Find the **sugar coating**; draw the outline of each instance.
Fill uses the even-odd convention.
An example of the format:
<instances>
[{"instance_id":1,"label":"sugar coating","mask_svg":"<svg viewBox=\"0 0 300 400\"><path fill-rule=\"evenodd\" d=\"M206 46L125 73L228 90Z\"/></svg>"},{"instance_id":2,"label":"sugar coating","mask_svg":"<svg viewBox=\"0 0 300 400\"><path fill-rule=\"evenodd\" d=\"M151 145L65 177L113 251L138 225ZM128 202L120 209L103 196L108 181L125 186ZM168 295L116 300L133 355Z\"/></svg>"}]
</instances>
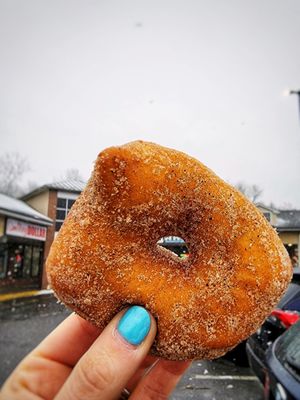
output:
<instances>
[{"instance_id":1,"label":"sugar coating","mask_svg":"<svg viewBox=\"0 0 300 400\"><path fill-rule=\"evenodd\" d=\"M157 321L158 331L152 350L153 354L172 360L178 360L198 358L209 359L221 356L255 331L277 303L284 292L291 278L292 268L288 255L277 234L253 204L235 189L223 181L200 162L180 152L147 142L137 141L118 147L109 148L100 153L96 161L93 173L86 187L74 205L52 246L47 262L47 270L50 282L58 298L83 317L102 328L110 321L115 314L130 304L137 304L146 307ZM190 252L190 258L182 260L156 244L161 237L170 235L184 237Z\"/></svg>"}]
</instances>

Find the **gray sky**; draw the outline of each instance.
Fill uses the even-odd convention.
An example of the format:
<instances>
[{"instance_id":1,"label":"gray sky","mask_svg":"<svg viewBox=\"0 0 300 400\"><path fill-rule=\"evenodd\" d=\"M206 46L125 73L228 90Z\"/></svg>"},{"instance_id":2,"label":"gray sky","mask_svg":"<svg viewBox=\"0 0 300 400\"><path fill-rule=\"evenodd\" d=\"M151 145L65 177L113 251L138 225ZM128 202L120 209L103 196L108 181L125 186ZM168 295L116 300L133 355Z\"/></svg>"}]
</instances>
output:
<instances>
[{"instance_id":1,"label":"gray sky","mask_svg":"<svg viewBox=\"0 0 300 400\"><path fill-rule=\"evenodd\" d=\"M226 180L233 182L243 181L260 185L264 189L263 200L281 205L287 202L300 208L300 128L296 96L282 96L286 88L300 89L300 1L296 0L181 0L101 0L0 0L0 153L18 151L29 159L32 169L26 178L42 184L61 177L66 169L77 167L84 177L88 177L98 152L108 146L121 144L136 139L150 140L185 152L198 158Z\"/></svg>"}]
</instances>

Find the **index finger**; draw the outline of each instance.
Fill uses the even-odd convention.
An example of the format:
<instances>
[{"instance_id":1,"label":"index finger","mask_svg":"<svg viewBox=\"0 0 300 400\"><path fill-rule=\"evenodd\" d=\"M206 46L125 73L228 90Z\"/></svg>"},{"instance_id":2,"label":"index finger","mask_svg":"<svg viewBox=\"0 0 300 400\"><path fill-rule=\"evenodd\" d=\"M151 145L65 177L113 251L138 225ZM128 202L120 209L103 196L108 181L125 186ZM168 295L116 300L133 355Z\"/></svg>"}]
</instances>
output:
<instances>
[{"instance_id":1,"label":"index finger","mask_svg":"<svg viewBox=\"0 0 300 400\"><path fill-rule=\"evenodd\" d=\"M149 351L156 335L156 323L153 317L141 306L133 306L128 309L121 312L109 323L88 351L84 355L76 365L69 377L56 397L57 400L82 399L88 400L104 399L116 399L129 380L134 374L145 358Z\"/></svg>"},{"instance_id":2,"label":"index finger","mask_svg":"<svg viewBox=\"0 0 300 400\"><path fill-rule=\"evenodd\" d=\"M76 314L74 313L68 317L48 336L39 344L33 352L33 354L41 355L46 358L60 363L70 367L73 367L82 356L86 352L101 333L101 329L96 327Z\"/></svg>"}]
</instances>

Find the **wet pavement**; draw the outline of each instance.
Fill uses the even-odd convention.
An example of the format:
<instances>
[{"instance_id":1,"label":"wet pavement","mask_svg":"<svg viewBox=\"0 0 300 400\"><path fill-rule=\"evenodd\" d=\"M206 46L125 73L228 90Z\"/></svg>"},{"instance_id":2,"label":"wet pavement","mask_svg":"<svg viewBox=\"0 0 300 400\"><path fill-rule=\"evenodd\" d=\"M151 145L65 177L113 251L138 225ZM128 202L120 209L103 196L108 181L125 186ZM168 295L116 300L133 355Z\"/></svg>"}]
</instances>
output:
<instances>
[{"instance_id":1,"label":"wet pavement","mask_svg":"<svg viewBox=\"0 0 300 400\"><path fill-rule=\"evenodd\" d=\"M235 366L235 364L222 358L214 361L195 361L179 383L177 387L170 398L173 400L195 399L200 400L263 400L263 388L259 381L253 374L249 368Z\"/></svg>"},{"instance_id":2,"label":"wet pavement","mask_svg":"<svg viewBox=\"0 0 300 400\"><path fill-rule=\"evenodd\" d=\"M58 305L56 299L51 295L46 296L38 296L10 301L0 303L0 358L1 362L0 367L0 386L22 358L27 354L70 313L63 305Z\"/></svg>"},{"instance_id":3,"label":"wet pavement","mask_svg":"<svg viewBox=\"0 0 300 400\"><path fill-rule=\"evenodd\" d=\"M63 305L57 304L56 299L50 295L7 301L0 303L0 386L20 360L31 350L70 313ZM175 400L191 399L204 400L238 400L242 399L253 400L263 400L263 394L262 387L249 368L239 367L224 358L213 361L195 361L177 386L170 399Z\"/></svg>"}]
</instances>

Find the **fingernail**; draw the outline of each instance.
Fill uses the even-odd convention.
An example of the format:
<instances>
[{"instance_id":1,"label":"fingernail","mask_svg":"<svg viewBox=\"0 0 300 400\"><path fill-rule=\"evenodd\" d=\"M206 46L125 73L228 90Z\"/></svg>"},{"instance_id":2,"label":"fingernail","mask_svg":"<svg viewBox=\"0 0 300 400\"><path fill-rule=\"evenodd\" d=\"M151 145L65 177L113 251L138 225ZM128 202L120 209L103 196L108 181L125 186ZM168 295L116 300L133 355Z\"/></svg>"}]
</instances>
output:
<instances>
[{"instance_id":1,"label":"fingernail","mask_svg":"<svg viewBox=\"0 0 300 400\"><path fill-rule=\"evenodd\" d=\"M120 320L118 326L118 331L123 338L131 344L136 346L140 344L145 338L148 334L150 329L151 321L149 313L141 306L133 306L127 310Z\"/></svg>"}]
</instances>

